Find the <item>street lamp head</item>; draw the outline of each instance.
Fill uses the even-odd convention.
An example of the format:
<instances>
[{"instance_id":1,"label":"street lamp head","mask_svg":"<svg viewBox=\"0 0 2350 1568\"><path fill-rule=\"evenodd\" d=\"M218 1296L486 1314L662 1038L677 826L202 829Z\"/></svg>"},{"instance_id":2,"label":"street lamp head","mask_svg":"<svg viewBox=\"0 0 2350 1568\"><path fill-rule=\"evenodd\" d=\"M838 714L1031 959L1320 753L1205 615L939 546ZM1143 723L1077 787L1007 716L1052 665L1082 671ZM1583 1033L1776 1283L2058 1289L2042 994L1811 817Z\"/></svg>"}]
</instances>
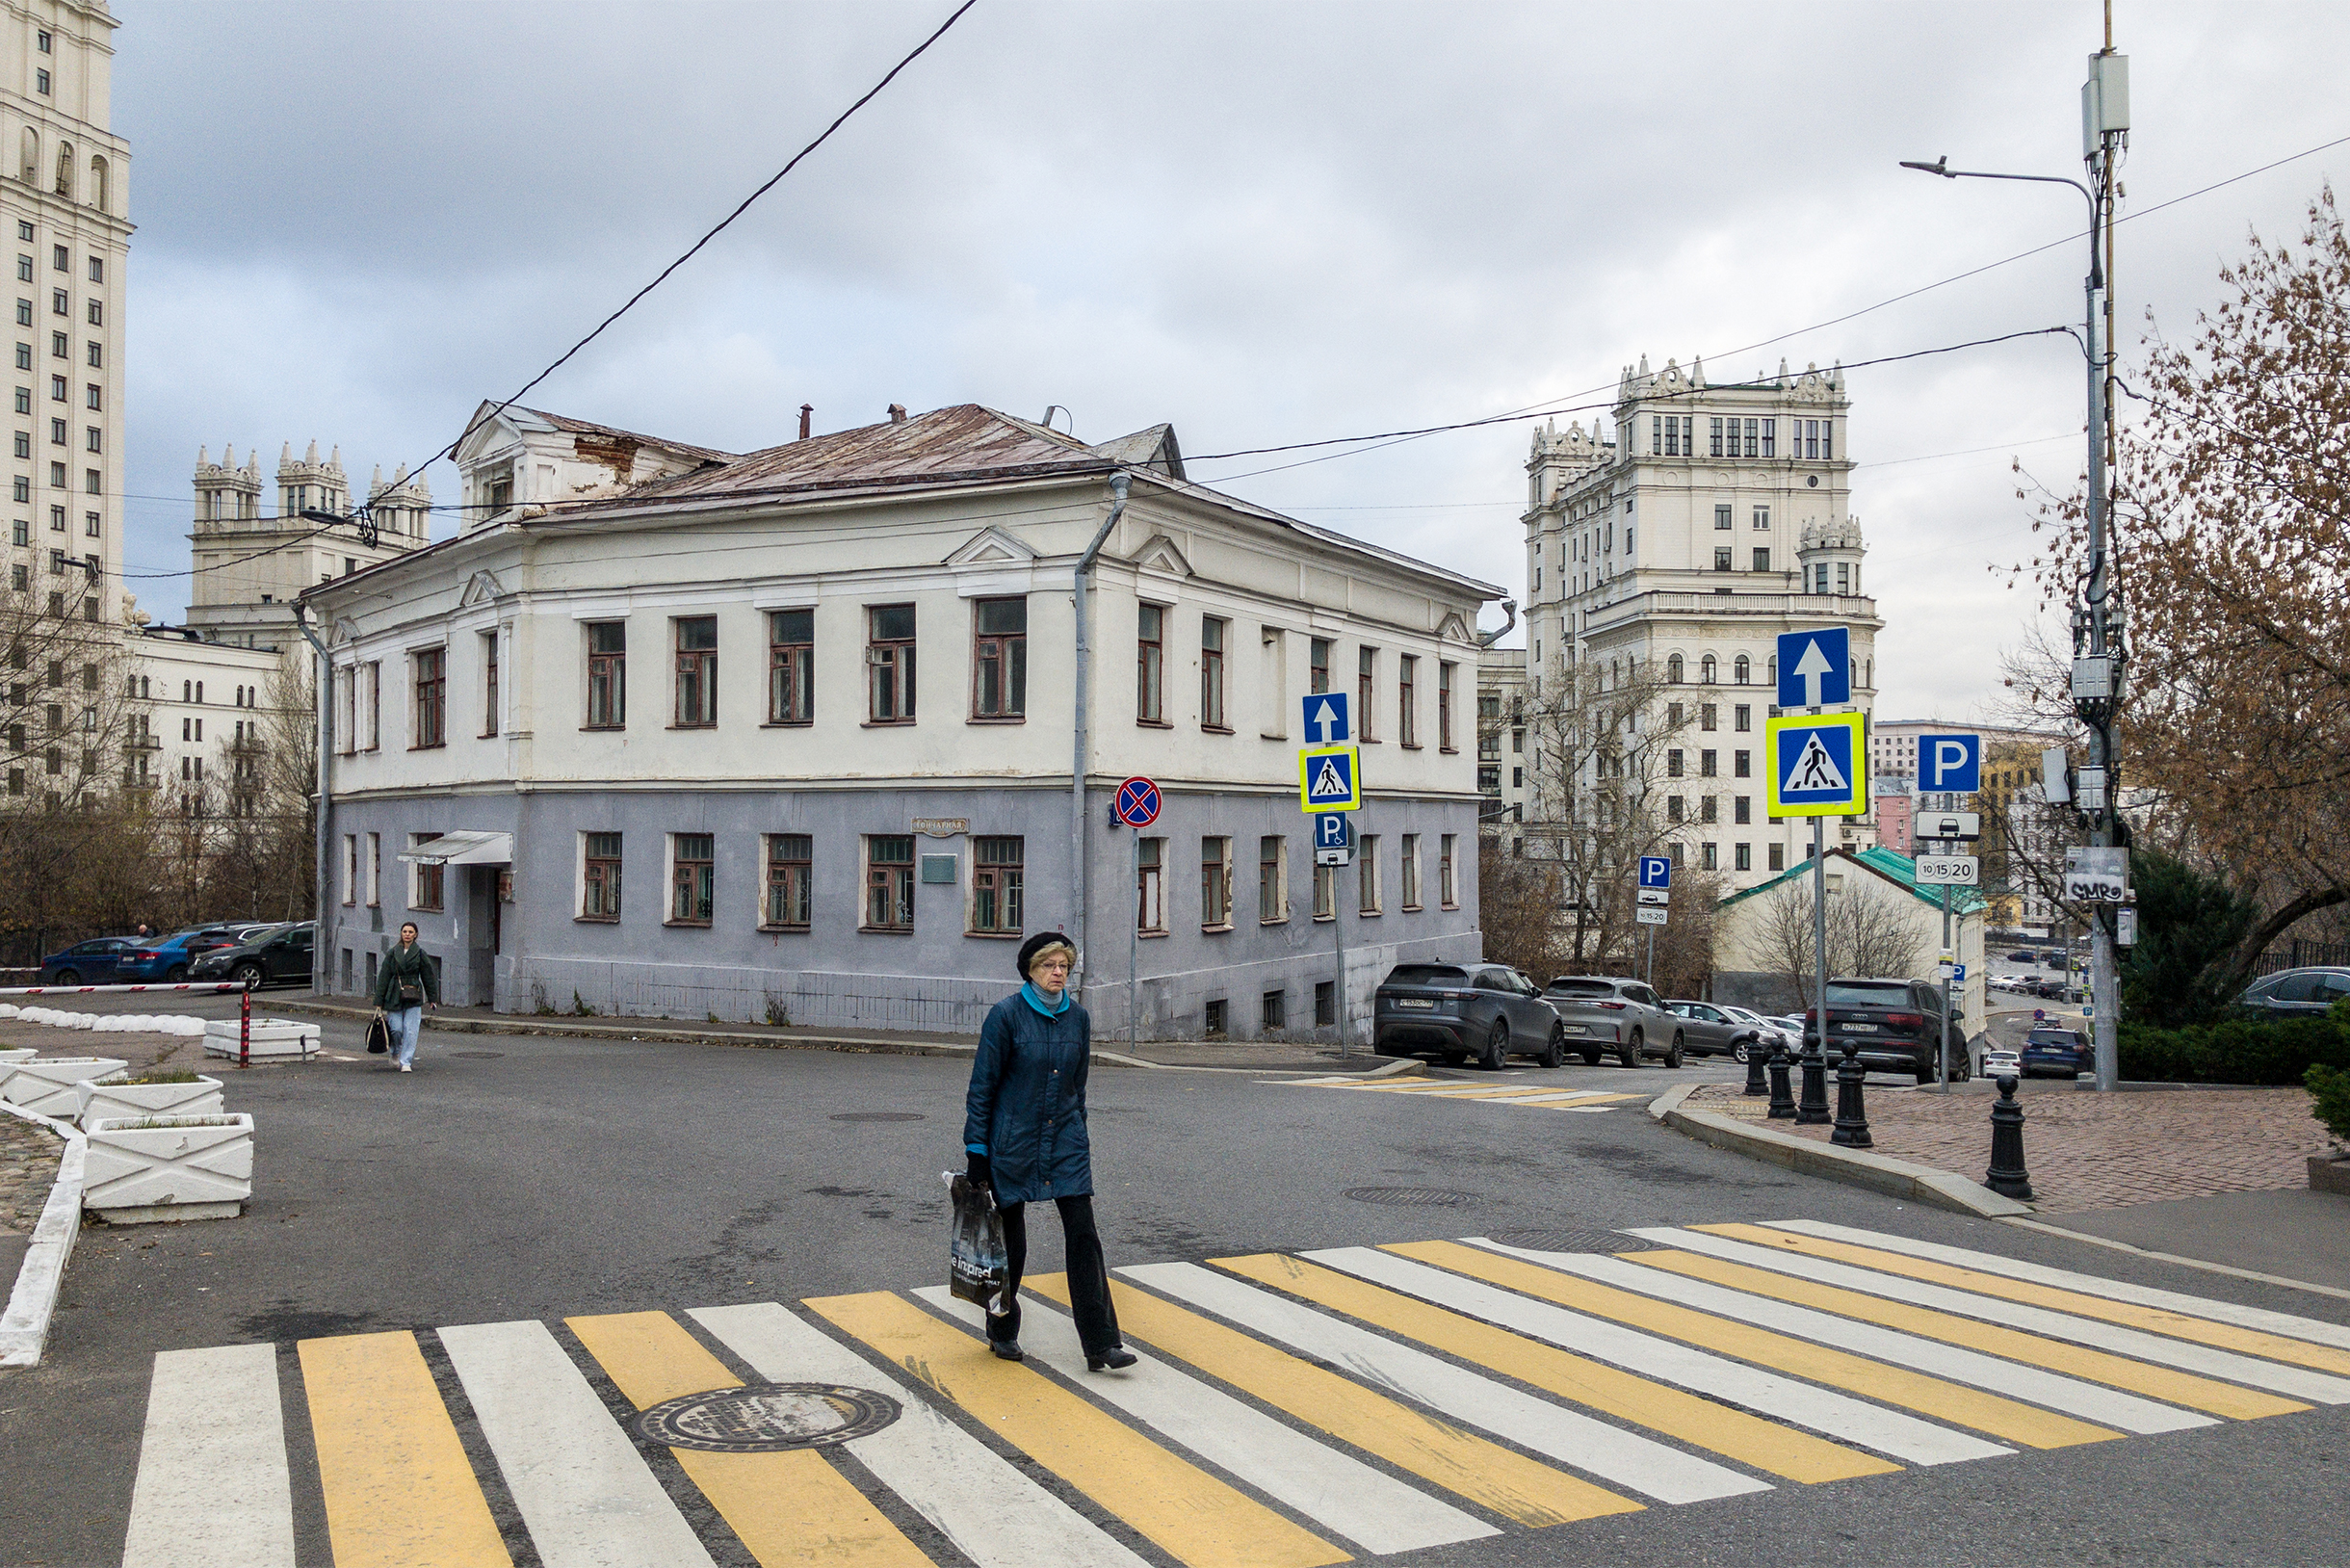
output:
<instances>
[{"instance_id":1,"label":"street lamp head","mask_svg":"<svg viewBox=\"0 0 2350 1568\"><path fill-rule=\"evenodd\" d=\"M1933 164L1917 161L1901 161L1901 168L1939 174L1943 177L1956 179L1957 175L1946 169L1947 158L1945 154Z\"/></svg>"}]
</instances>

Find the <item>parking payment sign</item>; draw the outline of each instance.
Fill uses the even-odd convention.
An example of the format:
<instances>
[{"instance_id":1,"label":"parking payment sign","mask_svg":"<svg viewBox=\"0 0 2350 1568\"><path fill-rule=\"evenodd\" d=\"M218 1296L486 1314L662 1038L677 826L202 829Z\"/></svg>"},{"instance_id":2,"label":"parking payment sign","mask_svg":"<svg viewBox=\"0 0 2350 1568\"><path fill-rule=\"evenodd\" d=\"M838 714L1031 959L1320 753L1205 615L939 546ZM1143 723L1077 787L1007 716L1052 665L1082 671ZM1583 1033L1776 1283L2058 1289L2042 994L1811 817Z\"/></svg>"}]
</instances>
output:
<instances>
[{"instance_id":1,"label":"parking payment sign","mask_svg":"<svg viewBox=\"0 0 2350 1568\"><path fill-rule=\"evenodd\" d=\"M1775 816L1856 815L1867 810L1868 795L1866 775L1865 715L1849 713L1815 717L1787 716L1766 719L1767 812Z\"/></svg>"}]
</instances>

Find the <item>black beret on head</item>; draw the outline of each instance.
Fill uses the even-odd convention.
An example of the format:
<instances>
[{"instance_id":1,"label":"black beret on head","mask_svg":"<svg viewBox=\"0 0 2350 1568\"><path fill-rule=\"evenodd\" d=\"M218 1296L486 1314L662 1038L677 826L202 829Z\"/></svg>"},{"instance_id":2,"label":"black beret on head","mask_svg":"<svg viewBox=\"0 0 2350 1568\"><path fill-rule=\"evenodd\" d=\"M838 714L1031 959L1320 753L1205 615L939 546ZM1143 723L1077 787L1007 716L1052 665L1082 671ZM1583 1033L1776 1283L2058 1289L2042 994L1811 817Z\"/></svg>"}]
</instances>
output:
<instances>
[{"instance_id":1,"label":"black beret on head","mask_svg":"<svg viewBox=\"0 0 2350 1568\"><path fill-rule=\"evenodd\" d=\"M1074 960L1075 949L1070 938L1060 931L1044 931L1031 937L1019 948L1017 958L1017 971L1022 980L1029 979L1032 963L1038 954L1048 949L1058 947L1069 950Z\"/></svg>"}]
</instances>

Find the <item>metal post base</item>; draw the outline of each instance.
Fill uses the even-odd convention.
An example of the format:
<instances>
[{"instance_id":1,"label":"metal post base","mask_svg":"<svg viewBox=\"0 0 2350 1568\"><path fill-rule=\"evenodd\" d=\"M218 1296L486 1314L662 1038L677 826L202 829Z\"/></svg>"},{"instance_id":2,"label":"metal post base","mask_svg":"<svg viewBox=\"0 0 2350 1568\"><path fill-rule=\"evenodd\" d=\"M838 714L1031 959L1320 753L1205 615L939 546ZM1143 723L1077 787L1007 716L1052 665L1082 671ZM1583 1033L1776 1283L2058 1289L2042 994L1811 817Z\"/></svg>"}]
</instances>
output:
<instances>
[{"instance_id":1,"label":"metal post base","mask_svg":"<svg viewBox=\"0 0 2350 1568\"><path fill-rule=\"evenodd\" d=\"M2021 1201L2030 1201L2034 1196L2025 1166L2023 1133L2025 1116L2023 1107L2016 1101L2017 1078L2005 1075L1998 1081L1998 1098L1990 1113L1993 1126L1991 1158L1984 1184L1997 1193Z\"/></svg>"},{"instance_id":2,"label":"metal post base","mask_svg":"<svg viewBox=\"0 0 2350 1568\"><path fill-rule=\"evenodd\" d=\"M1838 1070L1838 1104L1831 1142L1838 1145L1865 1149L1874 1146L1866 1116L1863 1088L1867 1070L1858 1062L1858 1044L1848 1040L1842 1047L1842 1058Z\"/></svg>"},{"instance_id":3,"label":"metal post base","mask_svg":"<svg viewBox=\"0 0 2350 1568\"><path fill-rule=\"evenodd\" d=\"M1798 1125L1827 1124L1833 1120L1826 1095L1826 1062L1820 1039L1807 1036L1801 1059L1801 1095L1795 1118Z\"/></svg>"}]
</instances>

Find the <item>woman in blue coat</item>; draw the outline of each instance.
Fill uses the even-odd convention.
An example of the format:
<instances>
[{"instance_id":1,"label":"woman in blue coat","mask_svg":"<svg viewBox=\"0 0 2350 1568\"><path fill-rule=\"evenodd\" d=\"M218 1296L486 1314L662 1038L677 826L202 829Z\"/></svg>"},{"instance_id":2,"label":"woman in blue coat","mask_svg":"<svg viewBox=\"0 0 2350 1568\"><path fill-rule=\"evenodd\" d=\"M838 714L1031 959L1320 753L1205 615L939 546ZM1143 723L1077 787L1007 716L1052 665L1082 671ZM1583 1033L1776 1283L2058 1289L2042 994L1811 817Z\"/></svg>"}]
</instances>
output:
<instances>
[{"instance_id":1,"label":"woman in blue coat","mask_svg":"<svg viewBox=\"0 0 2350 1568\"><path fill-rule=\"evenodd\" d=\"M991 1187L1002 1216L1009 1267L1005 1312L989 1320L990 1348L1005 1360L1024 1359L1017 1339L1021 1318L1017 1293L1026 1258L1025 1206L1051 1197L1061 1217L1069 1294L1088 1368L1097 1372L1132 1366L1137 1358L1123 1346L1109 1289L1105 1258L1094 1221L1084 1096L1090 1050L1090 1017L1067 995L1066 984L1077 954L1067 938L1057 931L1031 936L1018 952L1021 989L994 1006L983 1025L967 1096L965 1136L970 1182Z\"/></svg>"}]
</instances>

